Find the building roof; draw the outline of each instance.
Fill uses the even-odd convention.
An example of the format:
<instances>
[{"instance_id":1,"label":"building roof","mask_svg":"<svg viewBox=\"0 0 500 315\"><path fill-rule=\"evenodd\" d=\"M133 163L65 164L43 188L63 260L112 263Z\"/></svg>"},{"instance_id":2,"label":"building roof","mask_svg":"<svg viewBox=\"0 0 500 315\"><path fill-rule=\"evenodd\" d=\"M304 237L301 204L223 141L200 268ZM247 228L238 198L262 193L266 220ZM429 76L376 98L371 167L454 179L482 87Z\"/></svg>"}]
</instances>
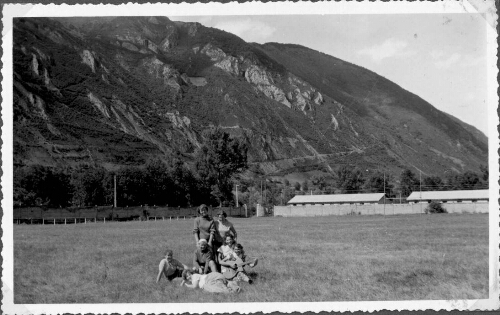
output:
<instances>
[{"instance_id":1,"label":"building roof","mask_svg":"<svg viewBox=\"0 0 500 315\"><path fill-rule=\"evenodd\" d=\"M412 192L406 201L432 200L482 200L489 199L489 190L457 190L453 191L434 191Z\"/></svg>"},{"instance_id":2,"label":"building roof","mask_svg":"<svg viewBox=\"0 0 500 315\"><path fill-rule=\"evenodd\" d=\"M384 197L384 193L373 193L369 194L343 194L321 195L297 195L292 198L287 204L308 204L317 203L336 203L347 202L351 203L370 202L378 202Z\"/></svg>"}]
</instances>

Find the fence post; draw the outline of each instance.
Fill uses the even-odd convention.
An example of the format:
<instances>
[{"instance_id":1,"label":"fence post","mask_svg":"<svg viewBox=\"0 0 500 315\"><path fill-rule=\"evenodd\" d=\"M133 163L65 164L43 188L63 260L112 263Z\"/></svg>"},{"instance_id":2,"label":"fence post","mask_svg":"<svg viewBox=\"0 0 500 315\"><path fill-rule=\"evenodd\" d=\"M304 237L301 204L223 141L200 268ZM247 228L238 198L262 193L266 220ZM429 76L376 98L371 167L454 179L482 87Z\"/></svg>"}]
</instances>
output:
<instances>
[{"instance_id":1,"label":"fence post","mask_svg":"<svg viewBox=\"0 0 500 315\"><path fill-rule=\"evenodd\" d=\"M64 224L66 225L66 220L67 220L66 217L64 222L65 222Z\"/></svg>"},{"instance_id":2,"label":"fence post","mask_svg":"<svg viewBox=\"0 0 500 315\"><path fill-rule=\"evenodd\" d=\"M54 223L53 223L55 226L56 222L56 218L54 218Z\"/></svg>"},{"instance_id":3,"label":"fence post","mask_svg":"<svg viewBox=\"0 0 500 315\"><path fill-rule=\"evenodd\" d=\"M84 219L84 223L86 224L87 223L86 220L86 216Z\"/></svg>"},{"instance_id":4,"label":"fence post","mask_svg":"<svg viewBox=\"0 0 500 315\"><path fill-rule=\"evenodd\" d=\"M104 216L104 223L106 223L106 218Z\"/></svg>"},{"instance_id":5,"label":"fence post","mask_svg":"<svg viewBox=\"0 0 500 315\"><path fill-rule=\"evenodd\" d=\"M77 221L76 217L75 216L74 222L76 225Z\"/></svg>"}]
</instances>

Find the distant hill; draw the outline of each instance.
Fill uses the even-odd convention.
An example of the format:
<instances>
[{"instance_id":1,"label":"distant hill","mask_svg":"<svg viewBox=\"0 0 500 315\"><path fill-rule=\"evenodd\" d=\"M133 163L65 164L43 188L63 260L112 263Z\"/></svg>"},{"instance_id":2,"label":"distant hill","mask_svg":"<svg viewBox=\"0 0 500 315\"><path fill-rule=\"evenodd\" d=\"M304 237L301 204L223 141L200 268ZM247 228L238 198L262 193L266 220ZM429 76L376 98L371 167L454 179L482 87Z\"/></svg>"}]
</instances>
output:
<instances>
[{"instance_id":1,"label":"distant hill","mask_svg":"<svg viewBox=\"0 0 500 315\"><path fill-rule=\"evenodd\" d=\"M152 157L166 158L175 151L181 151L188 162L200 144L203 130L217 126L244 140L249 145L249 161L267 174L281 176L291 173L319 170L327 171L346 164L368 169L383 169L396 175L404 168L418 169L429 175L442 174L449 169L459 172L479 170L479 165L486 165L488 153L487 138L478 130L435 108L424 100L371 71L302 46L276 43L250 44L232 34L196 23L174 22L165 17L86 17L82 18L18 18L14 20L14 165L36 164L69 166L84 162L98 164L110 169L125 165L140 165Z\"/></svg>"}]
</instances>

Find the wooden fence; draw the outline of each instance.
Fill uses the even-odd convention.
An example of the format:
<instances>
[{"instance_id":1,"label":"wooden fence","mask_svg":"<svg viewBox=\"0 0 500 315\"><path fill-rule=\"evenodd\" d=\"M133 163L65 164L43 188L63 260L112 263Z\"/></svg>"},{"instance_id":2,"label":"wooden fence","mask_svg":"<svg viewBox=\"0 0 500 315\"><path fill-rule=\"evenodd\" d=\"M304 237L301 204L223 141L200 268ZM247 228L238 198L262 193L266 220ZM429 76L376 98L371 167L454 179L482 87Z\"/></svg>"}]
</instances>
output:
<instances>
[{"instance_id":1,"label":"wooden fence","mask_svg":"<svg viewBox=\"0 0 500 315\"><path fill-rule=\"evenodd\" d=\"M189 219L197 216L197 207L186 208L174 207L154 207L146 206L115 208L111 206L103 207L81 208L52 208L46 209L39 207L15 208L13 216L15 224L72 224L81 223L119 221L142 220L170 220ZM228 216L244 216L245 212L244 208L221 207L223 208L209 208L209 214L215 216L219 210L225 211Z\"/></svg>"}]
</instances>

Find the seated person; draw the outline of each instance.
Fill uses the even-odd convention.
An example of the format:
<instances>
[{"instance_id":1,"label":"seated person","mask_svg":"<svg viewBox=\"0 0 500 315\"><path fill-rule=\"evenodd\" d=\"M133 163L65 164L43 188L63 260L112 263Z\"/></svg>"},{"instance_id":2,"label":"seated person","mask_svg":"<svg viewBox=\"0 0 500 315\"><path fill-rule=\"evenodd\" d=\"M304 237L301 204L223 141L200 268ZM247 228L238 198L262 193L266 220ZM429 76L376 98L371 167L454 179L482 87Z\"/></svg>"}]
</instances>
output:
<instances>
[{"instance_id":1,"label":"seated person","mask_svg":"<svg viewBox=\"0 0 500 315\"><path fill-rule=\"evenodd\" d=\"M223 245L217 250L218 254L219 262L221 262L225 257L234 252L234 248L236 244L234 237L232 234L226 234L225 237L225 244Z\"/></svg>"},{"instance_id":2,"label":"seated person","mask_svg":"<svg viewBox=\"0 0 500 315\"><path fill-rule=\"evenodd\" d=\"M210 272L216 272L217 270L212 251L208 244L207 240L203 239L199 239L198 246L194 253L193 262L193 270L197 270L201 274L206 274Z\"/></svg>"},{"instance_id":3,"label":"seated person","mask_svg":"<svg viewBox=\"0 0 500 315\"><path fill-rule=\"evenodd\" d=\"M240 292L240 288L236 282L227 280L223 275L219 273L214 271L209 274L199 275L201 274L193 274L190 270L185 270L182 275L183 279L180 285L182 286L185 285L190 288L196 289L197 288L203 289L204 291L214 293L236 293Z\"/></svg>"},{"instance_id":4,"label":"seated person","mask_svg":"<svg viewBox=\"0 0 500 315\"><path fill-rule=\"evenodd\" d=\"M252 285L253 280L249 277L244 268L245 265L249 265L252 268L256 266L258 262L258 258L252 259L248 259L243 250L243 246L240 244L236 244L234 247L234 252L225 257L220 263L222 267L222 272L225 277L230 280L239 281L245 281Z\"/></svg>"},{"instance_id":5,"label":"seated person","mask_svg":"<svg viewBox=\"0 0 500 315\"><path fill-rule=\"evenodd\" d=\"M169 282L178 277L182 277L182 271L188 269L188 266L181 263L177 260L173 258L173 251L169 249L166 251L165 258L160 261L159 268L159 272L157 276L156 282L158 283L163 274Z\"/></svg>"}]
</instances>

